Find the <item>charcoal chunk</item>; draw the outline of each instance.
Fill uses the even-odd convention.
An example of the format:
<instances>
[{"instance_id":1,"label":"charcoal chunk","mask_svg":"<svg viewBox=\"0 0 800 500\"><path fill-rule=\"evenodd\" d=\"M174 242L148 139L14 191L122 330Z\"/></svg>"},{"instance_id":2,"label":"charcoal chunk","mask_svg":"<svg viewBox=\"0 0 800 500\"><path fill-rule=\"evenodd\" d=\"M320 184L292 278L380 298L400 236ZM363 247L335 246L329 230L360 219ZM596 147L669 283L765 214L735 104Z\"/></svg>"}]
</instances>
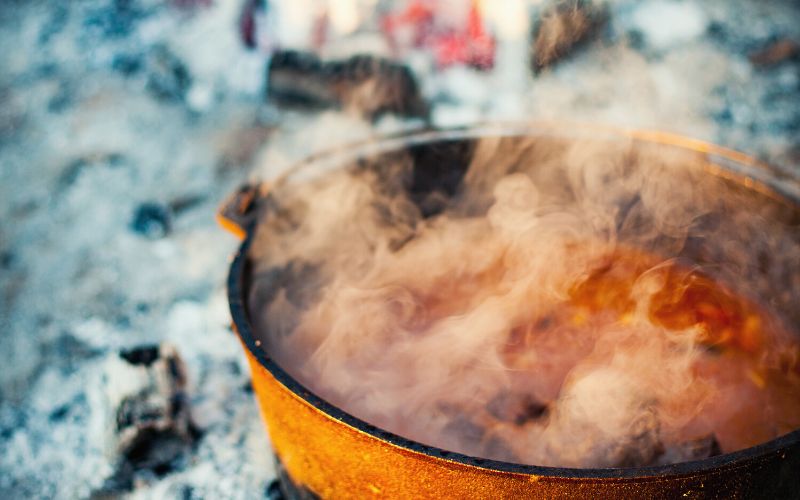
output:
<instances>
[{"instance_id":1,"label":"charcoal chunk","mask_svg":"<svg viewBox=\"0 0 800 500\"><path fill-rule=\"evenodd\" d=\"M84 21L84 26L90 31L96 31L102 36L113 39L126 37L132 33L137 23L146 16L147 12L134 0L114 0L105 5L99 6L91 10Z\"/></svg>"},{"instance_id":2,"label":"charcoal chunk","mask_svg":"<svg viewBox=\"0 0 800 500\"><path fill-rule=\"evenodd\" d=\"M67 163L63 168L58 178L58 188L62 189L73 185L85 171L94 168L104 168L115 169L125 165L125 157L118 153L109 153L107 154L98 154L83 156L75 159Z\"/></svg>"},{"instance_id":3,"label":"charcoal chunk","mask_svg":"<svg viewBox=\"0 0 800 500\"><path fill-rule=\"evenodd\" d=\"M61 369L70 372L79 366L83 361L97 356L101 354L101 350L77 338L66 330L53 340L41 344L41 351L43 356L51 356L58 361L53 362Z\"/></svg>"},{"instance_id":4,"label":"charcoal chunk","mask_svg":"<svg viewBox=\"0 0 800 500\"><path fill-rule=\"evenodd\" d=\"M0 268L7 270L11 268L16 260L16 255L10 250L4 250L0 252Z\"/></svg>"},{"instance_id":5,"label":"charcoal chunk","mask_svg":"<svg viewBox=\"0 0 800 500\"><path fill-rule=\"evenodd\" d=\"M284 500L284 496L281 490L279 480L275 479L268 484L265 494L265 497L269 500Z\"/></svg>"},{"instance_id":6,"label":"charcoal chunk","mask_svg":"<svg viewBox=\"0 0 800 500\"><path fill-rule=\"evenodd\" d=\"M664 452L664 447L659 436L659 425L653 409L651 409L640 416L631 424L631 433L622 440L608 447L608 456L611 467L639 467L653 464Z\"/></svg>"},{"instance_id":7,"label":"charcoal chunk","mask_svg":"<svg viewBox=\"0 0 800 500\"><path fill-rule=\"evenodd\" d=\"M596 6L587 0L560 0L544 11L540 19L534 23L532 34L532 46L531 67L536 74L569 55L582 45L592 39L606 22L607 16L607 10Z\"/></svg>"},{"instance_id":8,"label":"charcoal chunk","mask_svg":"<svg viewBox=\"0 0 800 500\"><path fill-rule=\"evenodd\" d=\"M167 344L157 345L145 345L121 351L117 356L109 358L105 373L103 395L105 418L108 422L105 439L107 451L117 464L115 473L107 481L101 492L123 491L131 487L136 476L142 474L160 477L173 471L187 455L187 451L198 436L197 431L191 421L188 402L185 391L186 381L185 368L176 350Z\"/></svg>"},{"instance_id":9,"label":"charcoal chunk","mask_svg":"<svg viewBox=\"0 0 800 500\"><path fill-rule=\"evenodd\" d=\"M147 54L145 62L147 74L147 90L157 98L164 101L182 101L191 85L191 76L185 64L173 53L163 45L157 45Z\"/></svg>"},{"instance_id":10,"label":"charcoal chunk","mask_svg":"<svg viewBox=\"0 0 800 500\"><path fill-rule=\"evenodd\" d=\"M185 449L186 443L182 436L172 430L160 430L152 428L146 428L137 434L123 453L123 457L136 469L151 469L157 477L161 477L172 471L174 467L172 463Z\"/></svg>"},{"instance_id":11,"label":"charcoal chunk","mask_svg":"<svg viewBox=\"0 0 800 500\"><path fill-rule=\"evenodd\" d=\"M659 459L659 463L664 464L676 463L704 459L719 455L722 453L720 446L715 436L713 434L690 440L670 446L665 449L664 454Z\"/></svg>"},{"instance_id":12,"label":"charcoal chunk","mask_svg":"<svg viewBox=\"0 0 800 500\"><path fill-rule=\"evenodd\" d=\"M462 141L443 142L434 148L426 147L416 147L410 149L413 165L413 173L407 189L412 200L419 207L423 217L430 217L441 213L448 205L451 197L455 195L460 187L467 170L472 161L475 147L473 143Z\"/></svg>"},{"instance_id":13,"label":"charcoal chunk","mask_svg":"<svg viewBox=\"0 0 800 500\"><path fill-rule=\"evenodd\" d=\"M277 104L292 107L329 108L342 108L356 113L372 120L389 113L412 117L426 117L428 113L427 105L421 96L417 82L407 66L387 59L368 55L356 55L347 59L324 62L312 53L297 51L279 51L272 58L268 72L267 97Z\"/></svg>"},{"instance_id":14,"label":"charcoal chunk","mask_svg":"<svg viewBox=\"0 0 800 500\"><path fill-rule=\"evenodd\" d=\"M528 422L540 419L546 417L548 412L548 406L528 394L513 393L508 391L502 391L487 404L487 411L495 418L504 422L512 422L517 425L523 425Z\"/></svg>"},{"instance_id":15,"label":"charcoal chunk","mask_svg":"<svg viewBox=\"0 0 800 500\"><path fill-rule=\"evenodd\" d=\"M57 422L63 420L68 414L70 410L70 406L65 404L60 406L54 410L49 414L48 419L52 422Z\"/></svg>"},{"instance_id":16,"label":"charcoal chunk","mask_svg":"<svg viewBox=\"0 0 800 500\"><path fill-rule=\"evenodd\" d=\"M120 353L120 357L124 359L131 364L136 365L150 366L159 356L159 345L146 345L126 350L122 350Z\"/></svg>"},{"instance_id":17,"label":"charcoal chunk","mask_svg":"<svg viewBox=\"0 0 800 500\"><path fill-rule=\"evenodd\" d=\"M172 218L169 208L161 204L152 202L143 203L137 207L130 225L131 229L137 233L151 239L158 239L167 236L171 230Z\"/></svg>"},{"instance_id":18,"label":"charcoal chunk","mask_svg":"<svg viewBox=\"0 0 800 500\"><path fill-rule=\"evenodd\" d=\"M132 75L138 72L142 69L144 63L143 62L141 54L135 53L122 53L114 56L111 65L112 69L126 76Z\"/></svg>"},{"instance_id":19,"label":"charcoal chunk","mask_svg":"<svg viewBox=\"0 0 800 500\"><path fill-rule=\"evenodd\" d=\"M751 63L755 66L761 68L767 68L789 61L800 60L800 42L787 38L781 38L770 43L756 51L751 52L748 56Z\"/></svg>"},{"instance_id":20,"label":"charcoal chunk","mask_svg":"<svg viewBox=\"0 0 800 500\"><path fill-rule=\"evenodd\" d=\"M203 202L207 198L203 195L199 194L189 194L177 197L169 202L168 206L171 213L177 216L196 207Z\"/></svg>"}]
</instances>

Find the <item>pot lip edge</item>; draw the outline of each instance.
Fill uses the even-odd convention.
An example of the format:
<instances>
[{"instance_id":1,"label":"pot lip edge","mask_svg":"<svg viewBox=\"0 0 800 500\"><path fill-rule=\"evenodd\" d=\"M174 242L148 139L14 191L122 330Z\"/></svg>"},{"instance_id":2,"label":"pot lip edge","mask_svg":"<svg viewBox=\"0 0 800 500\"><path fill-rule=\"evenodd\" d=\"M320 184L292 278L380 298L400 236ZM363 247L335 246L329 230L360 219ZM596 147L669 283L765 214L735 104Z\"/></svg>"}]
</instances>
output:
<instances>
[{"instance_id":1,"label":"pot lip edge","mask_svg":"<svg viewBox=\"0 0 800 500\"><path fill-rule=\"evenodd\" d=\"M329 419L345 425L380 441L386 442L404 451L422 454L428 458L481 469L487 472L504 472L549 479L593 480L602 479L664 479L670 477L687 476L715 472L721 469L735 469L777 454L784 456L794 446L800 444L800 428L755 446L708 458L666 465L617 468L578 468L529 465L474 457L423 444L376 427L319 397L280 367L256 342L247 312L244 297L244 274L247 262L247 253L255 237L255 221L244 231L245 237L233 256L227 280L227 295L235 332L251 355L265 369L286 389ZM769 166L742 153L709 143L672 133L615 127L588 125L594 129L647 142L655 142L689 149L715 156L739 164L745 163L760 168ZM466 138L484 130L477 126L473 126L407 131L385 137L383 139L421 138L421 144L435 138ZM796 204L800 201L789 193L777 192L768 184L765 188L785 201ZM291 171L323 156L323 151L298 162ZM748 174L727 169L733 176L750 179ZM530 123L511 123L531 127ZM746 187L753 189L752 184L745 183ZM560 122L558 128L565 125Z\"/></svg>"}]
</instances>

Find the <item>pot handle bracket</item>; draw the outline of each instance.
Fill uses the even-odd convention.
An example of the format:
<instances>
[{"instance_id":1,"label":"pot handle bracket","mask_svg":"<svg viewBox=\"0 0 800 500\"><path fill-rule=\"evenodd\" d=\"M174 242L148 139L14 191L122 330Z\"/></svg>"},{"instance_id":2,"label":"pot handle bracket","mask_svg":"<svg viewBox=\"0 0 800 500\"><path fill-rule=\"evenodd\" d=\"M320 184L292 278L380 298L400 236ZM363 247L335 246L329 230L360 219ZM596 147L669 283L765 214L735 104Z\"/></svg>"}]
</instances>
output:
<instances>
[{"instance_id":1,"label":"pot handle bracket","mask_svg":"<svg viewBox=\"0 0 800 500\"><path fill-rule=\"evenodd\" d=\"M222 203L216 214L216 220L220 226L241 240L245 239L256 220L258 200L266 194L267 188L265 184L256 184L250 183L242 186Z\"/></svg>"}]
</instances>

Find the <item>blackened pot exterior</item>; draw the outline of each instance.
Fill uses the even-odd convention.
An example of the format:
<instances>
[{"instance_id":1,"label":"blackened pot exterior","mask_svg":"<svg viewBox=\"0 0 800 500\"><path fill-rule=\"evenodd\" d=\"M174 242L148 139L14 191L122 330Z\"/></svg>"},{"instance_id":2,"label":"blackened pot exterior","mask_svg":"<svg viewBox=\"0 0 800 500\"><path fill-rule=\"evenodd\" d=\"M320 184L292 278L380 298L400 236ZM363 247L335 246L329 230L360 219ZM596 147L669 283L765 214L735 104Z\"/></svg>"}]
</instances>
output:
<instances>
[{"instance_id":1,"label":"blackened pot exterior","mask_svg":"<svg viewBox=\"0 0 800 500\"><path fill-rule=\"evenodd\" d=\"M258 188L241 190L219 215L224 225L244 240L230 268L228 294L235 328L243 344L252 370L253 386L275 451L288 477L300 491L324 498L361 498L376 497L399 498L800 498L800 431L796 431L759 446L702 460L666 466L616 469L575 469L529 466L474 458L419 444L376 428L325 402L295 380L271 359L254 336L246 305L249 275L247 252L253 236L247 212L258 199ZM709 156L711 167L724 170L723 175L753 189L798 203L792 196L763 181L774 174L765 172L757 162L743 155L701 142L654 132L613 131L639 140L666 144L695 151ZM394 144L435 142L443 137L476 136L486 131L474 130L425 132L392 139ZM536 127L516 126L514 133L536 134Z\"/></svg>"}]
</instances>

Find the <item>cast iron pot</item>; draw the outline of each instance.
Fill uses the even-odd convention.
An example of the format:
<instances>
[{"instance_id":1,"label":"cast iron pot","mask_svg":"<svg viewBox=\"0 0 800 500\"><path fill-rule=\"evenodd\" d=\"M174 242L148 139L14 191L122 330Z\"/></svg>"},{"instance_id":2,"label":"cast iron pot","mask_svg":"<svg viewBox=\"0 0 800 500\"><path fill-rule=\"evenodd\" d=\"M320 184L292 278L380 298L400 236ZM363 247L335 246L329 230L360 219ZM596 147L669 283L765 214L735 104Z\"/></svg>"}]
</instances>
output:
<instances>
[{"instance_id":1,"label":"cast iron pot","mask_svg":"<svg viewBox=\"0 0 800 500\"><path fill-rule=\"evenodd\" d=\"M696 461L653 467L586 469L543 467L488 460L464 455L420 444L377 428L323 400L293 378L266 353L254 333L247 305L251 266L248 256L260 203L269 191L268 184L241 187L221 208L218 219L221 225L243 240L229 270L228 293L233 322L251 366L254 390L278 461L284 494L295 497L350 498L382 497L397 498L800 498L800 429L749 449ZM589 135L596 140L626 140L691 151L709 174L727 178L758 195L785 203L787 210L800 212L800 188L795 181L745 155L700 141L663 133L580 126L562 126L522 124L492 124L472 128L416 132L344 148L311 157L296 168L319 162L347 162L403 149L440 174L468 160L471 142L489 136L526 138L535 141L568 140ZM446 175L440 175L439 183L453 180Z\"/></svg>"}]
</instances>

